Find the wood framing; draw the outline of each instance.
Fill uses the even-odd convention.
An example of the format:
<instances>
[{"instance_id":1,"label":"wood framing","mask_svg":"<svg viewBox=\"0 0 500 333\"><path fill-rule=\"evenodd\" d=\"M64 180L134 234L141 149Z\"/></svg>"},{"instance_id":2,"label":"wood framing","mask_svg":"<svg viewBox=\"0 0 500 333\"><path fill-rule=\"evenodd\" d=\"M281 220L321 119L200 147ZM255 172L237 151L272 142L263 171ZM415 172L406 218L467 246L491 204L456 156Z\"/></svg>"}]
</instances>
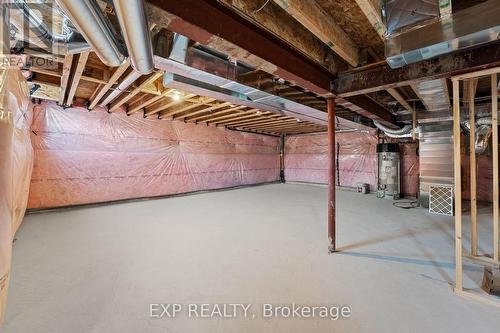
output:
<instances>
[{"instance_id":1,"label":"wood framing","mask_svg":"<svg viewBox=\"0 0 500 333\"><path fill-rule=\"evenodd\" d=\"M498 93L497 75L500 71L500 67L463 75L452 77L453 91L453 126L454 148L454 179L455 186L454 190L455 200L455 259L456 263L455 282L455 292L459 295L473 300L492 305L500 306L500 300L483 292L468 288L464 288L463 281L463 259L486 266L500 267L498 259L499 246L498 205L499 198L498 169L498 99ZM492 103L493 165L493 209L492 224L493 242L492 257L477 254L478 241L477 236L477 221L474 221L474 216L477 212L474 206L476 198L476 170L474 158L475 153L474 134L475 123L474 104L475 86L477 79L486 77L490 79ZM471 149L470 154L471 182L471 255L464 254L462 246L462 202L461 193L460 118L460 93L459 89L460 81L464 81L464 102L469 108L470 134L470 141Z\"/></svg>"},{"instance_id":2,"label":"wood framing","mask_svg":"<svg viewBox=\"0 0 500 333\"><path fill-rule=\"evenodd\" d=\"M413 112L413 109L405 99L397 90L393 88L391 88L387 89L387 91L390 95L394 97L397 102L407 110Z\"/></svg>"},{"instance_id":3,"label":"wood framing","mask_svg":"<svg viewBox=\"0 0 500 333\"><path fill-rule=\"evenodd\" d=\"M300 23L326 44L343 59L351 65L355 67L359 64L359 51L356 45L340 27L336 24L334 19L329 15L313 0L304 1L302 0L272 0L285 10Z\"/></svg>"},{"instance_id":4,"label":"wood framing","mask_svg":"<svg viewBox=\"0 0 500 333\"><path fill-rule=\"evenodd\" d=\"M89 110L92 110L100 101L109 90L118 80L123 74L130 66L130 59L127 59L123 64L115 69L111 77L107 83L99 89L99 91L95 96L90 102L89 106Z\"/></svg>"},{"instance_id":5,"label":"wood framing","mask_svg":"<svg viewBox=\"0 0 500 333\"><path fill-rule=\"evenodd\" d=\"M385 34L387 29L382 19L381 14L381 9L379 4L377 0L356 0L357 4L377 33L383 42L385 40Z\"/></svg>"},{"instance_id":6,"label":"wood framing","mask_svg":"<svg viewBox=\"0 0 500 333\"><path fill-rule=\"evenodd\" d=\"M469 115L470 129L469 133L470 173L470 193L471 215L471 256L477 256L477 244L478 240L477 231L477 165L475 147L475 103L474 99L475 95L475 85L474 81L477 82L477 80L472 79L464 82L464 97L468 95L467 100L469 108ZM469 87L466 90L465 87Z\"/></svg>"},{"instance_id":7,"label":"wood framing","mask_svg":"<svg viewBox=\"0 0 500 333\"><path fill-rule=\"evenodd\" d=\"M65 56L63 64L63 68L62 72L61 81L58 104L63 106L66 93L67 85L68 83L72 65L73 61L73 55L69 54Z\"/></svg>"},{"instance_id":8,"label":"wood framing","mask_svg":"<svg viewBox=\"0 0 500 333\"><path fill-rule=\"evenodd\" d=\"M73 103L73 99L77 88L86 65L88 57L90 52L85 52L80 54L78 60L76 68L72 78L72 80L68 94L66 105L71 106Z\"/></svg>"},{"instance_id":9,"label":"wood framing","mask_svg":"<svg viewBox=\"0 0 500 333\"><path fill-rule=\"evenodd\" d=\"M113 112L115 111L129 100L140 92L144 88L156 80L164 74L161 72L154 72L145 78L139 85L132 89L132 91L118 99L118 100L112 103L111 102L111 107L109 108L109 112Z\"/></svg>"},{"instance_id":10,"label":"wood framing","mask_svg":"<svg viewBox=\"0 0 500 333\"><path fill-rule=\"evenodd\" d=\"M463 289L462 242L462 206L461 183L461 155L460 122L460 102L459 81L453 81L453 131L454 153L454 186L455 208L455 263L456 267L455 278L455 291L462 291Z\"/></svg>"},{"instance_id":11,"label":"wood framing","mask_svg":"<svg viewBox=\"0 0 500 333\"><path fill-rule=\"evenodd\" d=\"M498 160L499 156L498 152L499 148L498 133L498 96L497 73L492 73L490 79L491 77L492 115L492 148L493 170L493 236L493 260L496 262L500 262L499 252L500 254L499 229L499 164Z\"/></svg>"}]
</instances>

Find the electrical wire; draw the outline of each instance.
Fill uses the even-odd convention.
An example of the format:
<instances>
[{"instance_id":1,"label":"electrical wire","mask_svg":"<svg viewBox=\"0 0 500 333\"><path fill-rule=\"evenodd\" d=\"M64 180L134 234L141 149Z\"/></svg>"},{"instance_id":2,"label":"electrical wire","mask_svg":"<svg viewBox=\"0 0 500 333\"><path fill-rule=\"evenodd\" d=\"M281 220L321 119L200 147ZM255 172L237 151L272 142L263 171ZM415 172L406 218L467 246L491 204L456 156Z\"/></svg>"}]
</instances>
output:
<instances>
[{"instance_id":1,"label":"electrical wire","mask_svg":"<svg viewBox=\"0 0 500 333\"><path fill-rule=\"evenodd\" d=\"M257 14L257 13L263 9L269 2L271 0L267 0L262 6L253 12L253 15Z\"/></svg>"}]
</instances>

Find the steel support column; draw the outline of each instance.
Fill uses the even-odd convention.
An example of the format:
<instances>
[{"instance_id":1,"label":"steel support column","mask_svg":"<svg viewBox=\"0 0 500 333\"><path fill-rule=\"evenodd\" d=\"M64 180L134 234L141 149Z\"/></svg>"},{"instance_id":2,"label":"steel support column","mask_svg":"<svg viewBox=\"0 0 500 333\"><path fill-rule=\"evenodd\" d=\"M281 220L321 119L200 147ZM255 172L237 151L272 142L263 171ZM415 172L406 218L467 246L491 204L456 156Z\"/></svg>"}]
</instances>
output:
<instances>
[{"instance_id":1,"label":"steel support column","mask_svg":"<svg viewBox=\"0 0 500 333\"><path fill-rule=\"evenodd\" d=\"M336 168L335 163L335 151L336 147L335 132L335 99L331 98L327 100L328 122L328 228L329 252L331 253L336 251L336 232L335 209L335 189L336 191L335 172Z\"/></svg>"}]
</instances>

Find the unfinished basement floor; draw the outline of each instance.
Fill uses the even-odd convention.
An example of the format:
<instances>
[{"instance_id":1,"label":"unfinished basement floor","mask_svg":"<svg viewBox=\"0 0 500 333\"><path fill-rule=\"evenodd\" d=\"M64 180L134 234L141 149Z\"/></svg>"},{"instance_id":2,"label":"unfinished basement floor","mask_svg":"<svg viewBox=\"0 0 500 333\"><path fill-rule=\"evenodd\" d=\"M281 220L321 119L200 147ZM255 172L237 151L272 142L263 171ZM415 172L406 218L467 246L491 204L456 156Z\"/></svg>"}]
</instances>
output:
<instances>
[{"instance_id":1,"label":"unfinished basement floor","mask_svg":"<svg viewBox=\"0 0 500 333\"><path fill-rule=\"evenodd\" d=\"M16 236L13 253L12 281L5 325L2 333L48 332L390 332L497 332L500 325L500 308L464 299L453 294L454 268L453 218L430 215L423 209L404 210L374 196L342 191L337 192L338 236L342 252L330 256L327 252L326 225L326 187L290 184L276 184L171 198L118 204L28 215ZM150 303L253 303L252 311L259 313L261 304L348 305L352 308L351 318L334 321L322 319L263 319L259 315L254 319L186 319L185 315L174 319L150 319L149 312ZM465 268L464 287L476 287L482 276L482 268L468 264ZM489 210L480 211L480 244L488 244Z\"/></svg>"}]
</instances>

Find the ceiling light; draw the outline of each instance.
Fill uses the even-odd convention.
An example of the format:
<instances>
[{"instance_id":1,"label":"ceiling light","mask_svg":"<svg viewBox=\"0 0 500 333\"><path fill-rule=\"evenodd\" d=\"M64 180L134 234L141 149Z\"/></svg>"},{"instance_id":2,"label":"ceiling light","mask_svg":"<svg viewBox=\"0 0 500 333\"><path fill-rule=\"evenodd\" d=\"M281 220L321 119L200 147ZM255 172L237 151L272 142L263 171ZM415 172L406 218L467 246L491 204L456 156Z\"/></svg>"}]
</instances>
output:
<instances>
[{"instance_id":1,"label":"ceiling light","mask_svg":"<svg viewBox=\"0 0 500 333\"><path fill-rule=\"evenodd\" d=\"M172 97L172 99L175 101L179 101L181 99L181 95L180 92L177 91L173 92Z\"/></svg>"}]
</instances>

